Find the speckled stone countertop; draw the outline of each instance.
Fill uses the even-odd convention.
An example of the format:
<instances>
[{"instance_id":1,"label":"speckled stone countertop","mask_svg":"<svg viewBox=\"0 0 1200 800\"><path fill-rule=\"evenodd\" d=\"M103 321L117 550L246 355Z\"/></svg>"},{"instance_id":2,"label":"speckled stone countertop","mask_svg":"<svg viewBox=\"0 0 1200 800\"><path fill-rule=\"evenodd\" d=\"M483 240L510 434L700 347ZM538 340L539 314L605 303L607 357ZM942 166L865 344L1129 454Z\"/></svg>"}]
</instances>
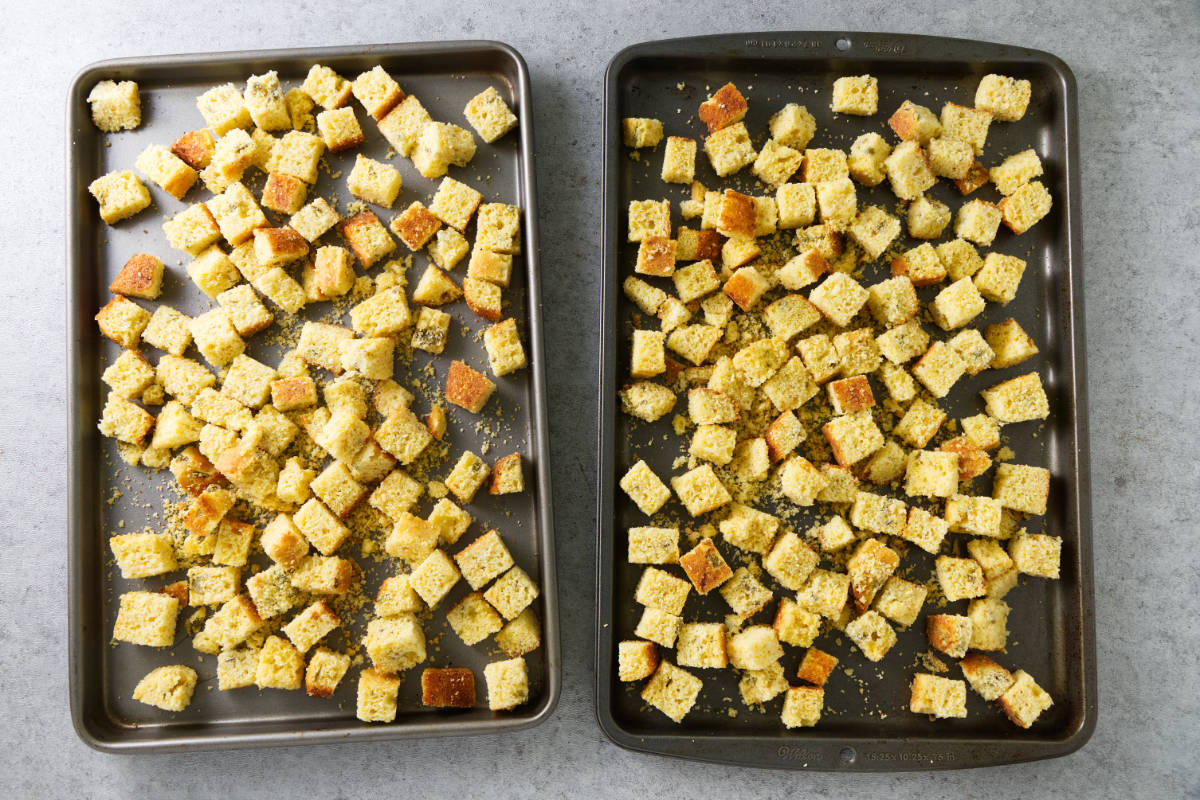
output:
<instances>
[{"instance_id":1,"label":"speckled stone countertop","mask_svg":"<svg viewBox=\"0 0 1200 800\"><path fill-rule=\"evenodd\" d=\"M7 299L0 323L0 628L0 793L5 797L251 797L270 789L274 796L543 796L866 797L1200 797L1194 745L1199 738L1200 573L1194 540L1200 418L1200 300L1195 265L1200 246L1200 218L1194 185L1200 172L1199 7L1195 2L1095 2L1060 11L1035 0L1008 3L760 2L739 6L704 0L683 5L632 3L415 4L299 1L282 10L255 3L207 2L198 21L156 2L13 4L1 63L0 218L6 220L1 276ZM639 40L737 30L887 30L976 38L1050 50L1070 64L1079 86L1086 325L1089 370L1100 713L1095 736L1081 751L1060 760L992 769L888 776L787 773L701 765L625 752L604 739L593 713L594 472L595 320L599 262L601 88L604 68L616 51ZM533 79L555 481L565 685L559 709L545 725L523 733L470 739L133 757L102 755L83 745L72 730L67 704L65 591L66 525L63 214L64 98L73 73L92 60L139 54L440 39L493 38L511 43L527 58Z\"/></svg>"}]
</instances>

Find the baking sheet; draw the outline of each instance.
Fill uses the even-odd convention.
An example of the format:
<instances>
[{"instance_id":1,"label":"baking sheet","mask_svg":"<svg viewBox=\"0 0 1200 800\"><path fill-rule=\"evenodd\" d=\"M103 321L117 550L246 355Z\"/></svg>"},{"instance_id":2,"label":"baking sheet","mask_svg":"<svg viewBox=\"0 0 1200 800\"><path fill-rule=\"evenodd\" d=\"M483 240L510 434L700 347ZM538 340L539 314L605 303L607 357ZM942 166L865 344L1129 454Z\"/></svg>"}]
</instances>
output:
<instances>
[{"instance_id":1,"label":"baking sheet","mask_svg":"<svg viewBox=\"0 0 1200 800\"><path fill-rule=\"evenodd\" d=\"M1015 762L1064 755L1084 745L1093 730L1097 710L1080 251L1075 81L1067 65L1048 53L982 42L920 36L843 32L776 32L723 35L643 43L620 52L609 65L605 88L604 258L598 458L598 617L596 701L599 723L612 740L629 749L702 760L779 768L858 771L943 769ZM666 133L701 139L706 131L695 115L697 106L726 81L735 82L750 102L746 124L759 147L769 115L789 101L805 105L816 118L818 132L810 146L848 149L856 135L873 129L895 142L886 120L905 98L939 111L946 100L972 106L978 79L990 71L1032 80L1034 89L1029 111L1021 122L991 125L984 161L988 167L1029 146L1039 151L1055 205L1049 216L1019 239L1003 228L990 250L1021 256L1029 262L1017 298L1003 309L993 304L971 325L976 328L1014 316L1041 348L1041 355L1019 366L963 378L942 406L952 419L980 412L978 390L1035 369L1045 382L1053 413L1044 425L1028 423L1004 429L1019 463L1047 466L1053 474L1049 512L1026 522L1027 529L1064 538L1061 580L1049 581L1027 578L1004 599L1011 605L1009 649L995 658L1010 669L1024 668L1053 696L1055 705L1027 732L1007 722L1001 709L968 691L968 718L934 721L907 711L911 675L922 668L917 655L926 649L924 618L938 610L929 604L880 665L868 662L843 634L825 633L814 644L841 659L825 690L826 710L817 728L787 731L779 721L782 696L758 713L742 704L734 670L695 670L705 685L695 709L678 726L640 699L642 683L617 680L616 643L633 635L641 611L632 598L643 567L626 563L627 528L648 523L616 482L641 457L666 481L687 441L671 431L671 416L687 411L684 396L664 419L649 425L620 412L617 391L628 379L632 305L620 290L636 259L637 245L625 243L627 204L634 199L671 199L673 227L682 224L677 204L689 188L661 182L662 147L641 150L636 160L621 142L621 118L640 115L662 119ZM879 112L870 118L834 118L828 103L835 78L865 73L879 78ZM721 621L729 609L716 592L689 598L687 620ZM799 532L830 517L832 508L819 504L785 516ZM897 573L923 583L932 570L932 558L909 552ZM860 204L897 205L886 183L871 190L856 184ZM956 210L965 199L944 179L931 193ZM710 189L723 185L700 152L696 178ZM792 681L804 649L788 646L783 663ZM865 268L864 285L889 276L882 259ZM763 194L746 168L732 188ZM975 480L978 491L990 494L992 471ZM994 201L998 196L991 185L970 195ZM752 621L770 623L774 601ZM968 537L951 535L946 541L961 551ZM945 659L951 678L962 678L954 660ZM925 303L940 287L918 291ZM734 547L721 547L735 569Z\"/></svg>"},{"instance_id":2,"label":"baking sheet","mask_svg":"<svg viewBox=\"0 0 1200 800\"><path fill-rule=\"evenodd\" d=\"M190 749L469 734L512 730L538 724L550 715L559 697L561 673L539 287L531 96L526 64L515 50L499 42L465 41L167 56L103 62L84 68L71 86L68 108L68 338L70 461L69 558L69 671L72 718L81 739L102 750ZM132 252L158 253L168 265L161 301L192 315L212 306L184 273L187 258L167 245L160 222L206 194L195 187L181 203L148 182L154 206L110 228L101 223L86 185L113 168L130 169L142 148L151 143L169 145L179 134L204 126L193 99L209 87L276 69L285 88L299 85L313 63L326 64L348 79L381 63L407 92L418 96L434 118L467 126L462 111L468 99L489 85L495 86L521 120L519 128L491 145L481 142L472 163L449 174L483 191L486 202L514 203L522 207L522 254L516 258L506 314L517 319L531 367L496 381L498 389L483 415L487 430L476 430L477 417L451 404L447 408L452 458L469 448L490 461L515 450L522 453L527 487L523 494L498 497L482 491L467 508L476 520L453 553L492 526L500 530L515 559L538 583L542 592L533 607L543 626L543 646L526 656L530 674L530 702L510 712L489 712L482 668L489 661L505 658L491 640L469 648L449 629L444 612L470 590L461 580L425 625L430 644L427 662L402 675L398 716L394 724L369 725L354 718L358 665L352 667L331 700L311 699L302 692L249 689L217 691L214 656L199 659L182 627L189 610L182 610L176 644L167 650L109 643L120 592L177 581L182 572L147 580L122 580L106 543L111 534L161 527L162 498L177 499L171 474L128 467L117 457L115 445L95 430L105 392L99 375L120 351L100 334L92 317L108 298L108 283ZM106 78L139 82L144 120L137 131L105 135L92 126L85 98L93 85ZM175 715L131 700L134 684L153 667L178 663L196 667L201 676L190 708ZM444 308L453 318L448 347L440 358L416 351L411 373L417 377L432 360L436 374L426 383L443 387L449 362L457 357L486 372L486 356L476 334L487 325L459 302ZM477 707L469 710L427 710L420 703L420 669L436 666L469 666L476 674ZM342 213L353 199L344 186L355 152L385 160L389 147L368 115L354 102L366 145L333 157L309 196L337 197ZM372 208L385 224L416 198L428 203L440 179L424 180L406 158L394 158L404 186L391 211ZM372 598L380 581L399 566L362 557L355 541L340 551L364 567L364 585ZM359 613L325 645L342 650L365 630L366 613ZM282 349L268 342L270 332L249 339L247 353L275 365ZM428 262L424 252L415 256L408 275L411 288ZM302 318L325 317L331 304L320 302L301 311ZM258 197L265 175L251 169L247 184ZM425 515L434 503L427 494L413 511ZM413 410L426 413L430 400L419 396ZM404 384L409 376L398 363L396 378ZM332 231L324 242L342 243ZM495 445L483 455L483 442Z\"/></svg>"}]
</instances>

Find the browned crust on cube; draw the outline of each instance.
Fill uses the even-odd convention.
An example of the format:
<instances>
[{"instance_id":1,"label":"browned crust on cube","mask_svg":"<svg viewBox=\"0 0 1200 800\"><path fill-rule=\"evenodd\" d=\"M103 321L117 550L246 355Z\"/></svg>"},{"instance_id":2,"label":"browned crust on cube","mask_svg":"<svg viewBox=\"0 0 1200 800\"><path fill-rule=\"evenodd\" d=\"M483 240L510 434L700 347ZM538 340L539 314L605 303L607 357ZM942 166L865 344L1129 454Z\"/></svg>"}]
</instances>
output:
<instances>
[{"instance_id":1,"label":"browned crust on cube","mask_svg":"<svg viewBox=\"0 0 1200 800\"><path fill-rule=\"evenodd\" d=\"M461 361L456 360L451 363L447 377L445 395L447 400L473 413L479 413L495 389L495 384L483 374L473 369Z\"/></svg>"},{"instance_id":2,"label":"browned crust on cube","mask_svg":"<svg viewBox=\"0 0 1200 800\"><path fill-rule=\"evenodd\" d=\"M921 277L916 277L910 272L910 268L906 258L902 255L893 259L890 265L891 273L892 277L907 276L915 287L922 287L936 284L944 280L946 276L944 270L941 275Z\"/></svg>"},{"instance_id":3,"label":"browned crust on cube","mask_svg":"<svg viewBox=\"0 0 1200 800\"><path fill-rule=\"evenodd\" d=\"M371 263L372 253L364 247L361 232L382 225L374 213L369 210L365 210L357 214L339 222L339 232L349 245L360 262L364 264Z\"/></svg>"},{"instance_id":4,"label":"browned crust on cube","mask_svg":"<svg viewBox=\"0 0 1200 800\"><path fill-rule=\"evenodd\" d=\"M445 409L440 405L435 405L428 414L423 417L426 428L430 434L436 440L441 441L446 432L446 420Z\"/></svg>"},{"instance_id":5,"label":"browned crust on cube","mask_svg":"<svg viewBox=\"0 0 1200 800\"><path fill-rule=\"evenodd\" d=\"M272 403L278 411L290 411L315 405L317 400L315 383L311 378L302 376L276 380L271 385Z\"/></svg>"},{"instance_id":6,"label":"browned crust on cube","mask_svg":"<svg viewBox=\"0 0 1200 800\"><path fill-rule=\"evenodd\" d=\"M469 668L428 668L423 671L421 680L422 690L422 703L427 706L436 707L470 708L475 705L476 699L474 674Z\"/></svg>"},{"instance_id":7,"label":"browned crust on cube","mask_svg":"<svg viewBox=\"0 0 1200 800\"><path fill-rule=\"evenodd\" d=\"M977 161L973 161L966 174L963 178L954 180L956 186L962 195L968 195L980 188L988 182L990 175L989 170Z\"/></svg>"},{"instance_id":8,"label":"browned crust on cube","mask_svg":"<svg viewBox=\"0 0 1200 800\"><path fill-rule=\"evenodd\" d=\"M830 426L833 423L826 423L822 428L822 432L828 443L839 466L846 468L852 467L855 462L849 461L839 439L833 435Z\"/></svg>"},{"instance_id":9,"label":"browned crust on cube","mask_svg":"<svg viewBox=\"0 0 1200 800\"><path fill-rule=\"evenodd\" d=\"M406 246L414 252L425 246L442 225L441 221L427 208L418 202L414 202L400 215L391 221L391 228Z\"/></svg>"},{"instance_id":10,"label":"browned crust on cube","mask_svg":"<svg viewBox=\"0 0 1200 800\"><path fill-rule=\"evenodd\" d=\"M165 594L175 598L178 602L181 608L189 605L189 586L187 580L182 580L164 586L159 589L159 593Z\"/></svg>"},{"instance_id":11,"label":"browned crust on cube","mask_svg":"<svg viewBox=\"0 0 1200 800\"><path fill-rule=\"evenodd\" d=\"M703 595L727 581L732 575L732 570L710 539L703 539L696 547L680 557L679 562L698 593Z\"/></svg>"},{"instance_id":12,"label":"browned crust on cube","mask_svg":"<svg viewBox=\"0 0 1200 800\"><path fill-rule=\"evenodd\" d=\"M637 271L643 274L664 277L672 275L675 269L676 255L676 242L666 237L656 236L647 236L640 242L637 263Z\"/></svg>"},{"instance_id":13,"label":"browned crust on cube","mask_svg":"<svg viewBox=\"0 0 1200 800\"><path fill-rule=\"evenodd\" d=\"M767 441L769 459L773 462L777 462L791 451L785 448L781 441L782 431L789 417L796 416L790 412L784 412L771 422L764 432L763 437Z\"/></svg>"},{"instance_id":14,"label":"browned crust on cube","mask_svg":"<svg viewBox=\"0 0 1200 800\"><path fill-rule=\"evenodd\" d=\"M514 462L519 470L521 458L519 453L514 453L501 458L495 462L491 475L489 489L489 494L500 494L502 488L500 483L505 476L506 471L512 469Z\"/></svg>"},{"instance_id":15,"label":"browned crust on cube","mask_svg":"<svg viewBox=\"0 0 1200 800\"><path fill-rule=\"evenodd\" d=\"M161 288L164 265L162 261L153 255L142 253L136 253L128 259L108 288L114 293L152 300L157 298L161 292Z\"/></svg>"},{"instance_id":16,"label":"browned crust on cube","mask_svg":"<svg viewBox=\"0 0 1200 800\"><path fill-rule=\"evenodd\" d=\"M189 445L178 454L173 463L179 465L173 470L177 472L177 481L182 489L192 496L199 496L211 485L223 485L227 482L216 470L214 466L198 449L195 445Z\"/></svg>"},{"instance_id":17,"label":"browned crust on cube","mask_svg":"<svg viewBox=\"0 0 1200 800\"><path fill-rule=\"evenodd\" d=\"M698 115L706 125L710 133L714 132L737 122L744 117L748 109L748 104L744 97L733 83L728 83L719 89L714 95L699 106Z\"/></svg>"},{"instance_id":18,"label":"browned crust on cube","mask_svg":"<svg viewBox=\"0 0 1200 800\"><path fill-rule=\"evenodd\" d=\"M966 436L959 436L944 442L938 449L944 452L951 452L958 455L958 463L959 481L966 481L970 480L986 471L991 465L991 457Z\"/></svg>"},{"instance_id":19,"label":"browned crust on cube","mask_svg":"<svg viewBox=\"0 0 1200 800\"><path fill-rule=\"evenodd\" d=\"M302 200L307 190L307 184L295 177L285 173L275 172L270 172L263 190L262 199L262 205L272 210L289 214L295 213L302 204Z\"/></svg>"},{"instance_id":20,"label":"browned crust on cube","mask_svg":"<svg viewBox=\"0 0 1200 800\"><path fill-rule=\"evenodd\" d=\"M914 132L919 123L914 106L908 105L902 105L888 120L888 125L901 140L916 140Z\"/></svg>"},{"instance_id":21,"label":"browned crust on cube","mask_svg":"<svg viewBox=\"0 0 1200 800\"><path fill-rule=\"evenodd\" d=\"M503 315L503 309L486 305L478 301L478 296L473 292L464 292L464 296L469 309L478 316L491 322L495 323L500 321ZM493 286L484 281L483 286Z\"/></svg>"},{"instance_id":22,"label":"browned crust on cube","mask_svg":"<svg viewBox=\"0 0 1200 800\"><path fill-rule=\"evenodd\" d=\"M757 221L757 208L754 200L750 197L730 189L726 189L722 199L718 224L719 229L748 238L754 238Z\"/></svg>"},{"instance_id":23,"label":"browned crust on cube","mask_svg":"<svg viewBox=\"0 0 1200 800\"><path fill-rule=\"evenodd\" d=\"M171 146L170 151L193 169L200 170L208 166L215 152L215 145L210 135L206 135L205 130L197 130L182 134Z\"/></svg>"},{"instance_id":24,"label":"browned crust on cube","mask_svg":"<svg viewBox=\"0 0 1200 800\"><path fill-rule=\"evenodd\" d=\"M927 636L929 644L938 651L949 654L960 642L959 638L960 628L958 624L954 619L955 615L937 614L927 616Z\"/></svg>"},{"instance_id":25,"label":"browned crust on cube","mask_svg":"<svg viewBox=\"0 0 1200 800\"><path fill-rule=\"evenodd\" d=\"M200 493L193 501L185 513L183 520L184 527L191 533L197 536L203 536L213 531L228 510L220 508L211 494Z\"/></svg>"},{"instance_id":26,"label":"browned crust on cube","mask_svg":"<svg viewBox=\"0 0 1200 800\"><path fill-rule=\"evenodd\" d=\"M762 297L758 292L758 287L750 277L744 273L735 272L725 283L721 290L743 311L748 311Z\"/></svg>"},{"instance_id":27,"label":"browned crust on cube","mask_svg":"<svg viewBox=\"0 0 1200 800\"><path fill-rule=\"evenodd\" d=\"M815 647L810 647L806 653L798 670L797 677L802 680L817 686L824 686L829 676L838 663L837 658Z\"/></svg>"},{"instance_id":28,"label":"browned crust on cube","mask_svg":"<svg viewBox=\"0 0 1200 800\"><path fill-rule=\"evenodd\" d=\"M865 375L860 375L849 378L833 381L826 386L831 398L835 403L841 414L853 413L873 406L875 402L869 381Z\"/></svg>"},{"instance_id":29,"label":"browned crust on cube","mask_svg":"<svg viewBox=\"0 0 1200 800\"><path fill-rule=\"evenodd\" d=\"M711 229L702 229L697 232L697 240L695 257L696 261L708 260L717 263L720 259L724 238L718 231Z\"/></svg>"},{"instance_id":30,"label":"browned crust on cube","mask_svg":"<svg viewBox=\"0 0 1200 800\"><path fill-rule=\"evenodd\" d=\"M308 253L309 247L307 240L290 226L283 226L275 228L259 228L254 231L256 244L260 237L266 240L272 252L292 260L302 257Z\"/></svg>"}]
</instances>

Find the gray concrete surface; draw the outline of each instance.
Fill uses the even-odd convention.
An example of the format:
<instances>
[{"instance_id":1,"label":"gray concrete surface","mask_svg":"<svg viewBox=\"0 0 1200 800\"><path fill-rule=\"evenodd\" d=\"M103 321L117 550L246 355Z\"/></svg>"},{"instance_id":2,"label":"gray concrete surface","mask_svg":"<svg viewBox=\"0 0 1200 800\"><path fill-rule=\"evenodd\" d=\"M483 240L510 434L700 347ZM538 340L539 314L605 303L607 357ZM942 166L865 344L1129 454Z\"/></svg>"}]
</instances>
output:
<instances>
[{"instance_id":1,"label":"gray concrete surface","mask_svg":"<svg viewBox=\"0 0 1200 800\"><path fill-rule=\"evenodd\" d=\"M199 18L167 10L167 3L128 2L10 4L0 64L0 218L5 221L0 274L6 297L0 323L0 670L0 795L7 797L240 797L477 796L1029 797L1044 796L1200 797L1198 670L1200 567L1195 556L1200 313L1196 274L1200 219L1194 186L1200 173L1199 8L1195 2L1097 2L1059 11L1038 0L980 4L962 2L772 3L610 3L434 4L298 0L285 6L214 2L202 4ZM1055 761L977 771L889 776L791 774L698 765L623 752L605 741L593 717L593 431L596 341L592 333L599 255L601 79L610 55L636 41L733 29L854 29L933 33L1021 44L1056 52L1075 70L1080 90L1086 292L1101 701L1096 736L1080 753ZM505 39L525 54L533 74L548 334L564 636L565 690L555 717L538 729L505 737L146 757L112 757L86 749L70 728L66 688L64 379L63 106L68 81L79 67L96 59L150 53L471 37Z\"/></svg>"}]
</instances>

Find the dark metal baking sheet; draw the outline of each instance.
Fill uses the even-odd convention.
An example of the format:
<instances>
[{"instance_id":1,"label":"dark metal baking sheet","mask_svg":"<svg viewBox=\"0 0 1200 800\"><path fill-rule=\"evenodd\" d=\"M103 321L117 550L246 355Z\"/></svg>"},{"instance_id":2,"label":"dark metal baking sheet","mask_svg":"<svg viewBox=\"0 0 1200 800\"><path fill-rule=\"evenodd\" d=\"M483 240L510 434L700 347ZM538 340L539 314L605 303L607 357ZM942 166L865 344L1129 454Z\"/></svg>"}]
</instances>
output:
<instances>
[{"instance_id":1,"label":"dark metal baking sheet","mask_svg":"<svg viewBox=\"0 0 1200 800\"><path fill-rule=\"evenodd\" d=\"M604 129L604 247L598 449L598 621L596 706L600 725L615 743L634 750L693 759L776 768L861 771L946 769L1008 763L1060 756L1082 747L1093 731L1097 709L1087 427L1079 226L1079 167L1075 80L1067 65L1049 53L1004 45L925 36L840 32L771 32L721 35L645 43L623 50L611 61L606 75ZM847 149L856 135L872 129L895 141L885 120L906 97L937 111L946 100L972 106L977 80L991 71L1033 80L1031 108L1022 122L992 125L984 158L988 166L1031 145L1042 157L1055 208L1045 220L1019 239L1003 229L992 249L1029 260L1018 298L1003 310L992 303L976 323L980 326L1014 316L1038 343L1042 355L1020 366L964 378L943 407L954 418L979 412L978 390L1035 368L1045 380L1053 411L1046 424L1006 427L1017 461L1049 467L1054 475L1049 513L1026 522L1028 529L1064 537L1061 580L1026 579L1005 598L1011 605L1009 652L996 656L1002 665L1028 670L1054 698L1054 706L1027 732L1006 721L1000 709L969 692L967 719L934 721L908 712L908 682L924 649L924 611L880 665L868 663L843 635L825 634L815 643L842 659L826 688L826 712L817 728L788 731L779 723L780 697L759 714L742 705L732 670L696 670L706 683L695 709L678 726L640 700L641 683L623 684L616 678L616 643L632 636L640 612L632 598L642 568L626 563L626 529L649 523L617 487L618 478L641 456L665 479L681 450L667 418L649 426L619 411L617 391L628 379L632 304L623 296L621 281L632 272L637 246L625 244L625 212L630 199L671 199L674 225L680 225L677 201L686 197L687 187L664 184L659 176L661 149L641 151L636 161L621 144L621 118L645 115L663 120L666 134L703 138L695 108L716 88L731 80L748 96L750 134L759 143L769 115L789 101L804 104L817 119L818 132L811 146ZM879 112L870 118L834 119L828 103L834 78L870 72L879 79ZM721 620L728 609L716 593L689 599L688 619ZM872 190L857 186L860 202L896 206L887 184ZM809 514L787 514L793 527L803 530L831 513L818 503ZM955 210L964 199L944 180L932 191ZM933 560L909 554L900 569L921 561L909 576L924 581ZM700 153L696 178L711 189L721 184ZM783 665L793 680L803 649L787 647ZM886 277L882 260L865 269L866 284ZM971 195L995 200L994 186ZM975 482L990 493L991 472ZM749 169L738 176L750 192ZM950 659L948 677L962 677ZM920 291L925 302L937 289Z\"/></svg>"},{"instance_id":2,"label":"dark metal baking sheet","mask_svg":"<svg viewBox=\"0 0 1200 800\"><path fill-rule=\"evenodd\" d=\"M68 109L68 393L70 449L69 544L69 676L72 719L81 738L97 749L116 751L215 748L499 732L536 725L551 715L560 692L561 675L542 328L539 289L531 95L526 63L514 49L499 42L463 41L165 56L102 62L83 69L71 86ZM275 69L287 88L298 86L313 63L324 63L349 78L381 63L408 92L418 95L434 117L465 125L461 112L467 100L490 84L498 88L521 120L519 129L491 145L482 142L471 164L450 174L481 189L487 200L519 204L523 211L523 246L506 299L521 329L532 367L502 379L490 409L500 406L503 416L486 420L498 433L488 459L519 449L526 464L527 492L502 499L483 492L468 508L476 520L463 542L491 527L500 529L516 560L540 583L541 595L534 607L543 625L543 646L527 656L531 685L529 703L511 712L489 712L481 667L502 656L491 642L468 648L449 629L443 612L468 591L461 581L426 626L431 643L427 666L470 666L476 673L479 707L464 711L424 709L420 702L420 667L403 675L398 718L392 725L367 725L354 718L358 667L353 667L332 699L324 701L296 692L249 689L217 691L213 656L200 662L183 630L169 651L109 643L119 593L156 581L124 581L112 563L107 536L157 525L170 474L126 467L95 427L105 395L99 374L119 351L98 332L92 317L108 298L107 285L128 256L141 250L159 254L168 264L162 301L194 314L210 305L183 272L186 261L166 244L160 221L185 206L148 183L155 205L111 228L101 224L87 188L89 181L113 168L132 169L137 154L149 143L169 144L182 133L203 126L193 99L210 86ZM133 79L142 87L143 123L136 131L105 135L92 126L85 97L96 80ZM130 699L134 685L149 669L169 662L196 666L201 675L191 707L179 714L164 713ZM454 320L447 351L434 361L439 386L452 357L484 368L482 344L474 338L484 325L460 303L447 308ZM339 177L323 172L313 195L337 197L343 210L351 200L344 185L355 151L382 160L389 149L372 120L358 107L366 145L332 159ZM415 198L428 202L439 181L421 178L407 159L395 158L404 186L391 214L375 209L385 222ZM455 453L465 447L479 452L485 436L474 428L476 417L450 405L450 440ZM376 564L355 550L349 554L363 566L371 592L393 566ZM249 341L248 352L275 364L279 352L262 334ZM412 286L427 260L420 253L408 274ZM412 364L415 375L433 358L418 351ZM324 315L328 303L302 312L302 316ZM261 173L249 183L257 196ZM431 501L425 498L417 511L427 513ZM414 409L428 410L420 397Z\"/></svg>"}]
</instances>

